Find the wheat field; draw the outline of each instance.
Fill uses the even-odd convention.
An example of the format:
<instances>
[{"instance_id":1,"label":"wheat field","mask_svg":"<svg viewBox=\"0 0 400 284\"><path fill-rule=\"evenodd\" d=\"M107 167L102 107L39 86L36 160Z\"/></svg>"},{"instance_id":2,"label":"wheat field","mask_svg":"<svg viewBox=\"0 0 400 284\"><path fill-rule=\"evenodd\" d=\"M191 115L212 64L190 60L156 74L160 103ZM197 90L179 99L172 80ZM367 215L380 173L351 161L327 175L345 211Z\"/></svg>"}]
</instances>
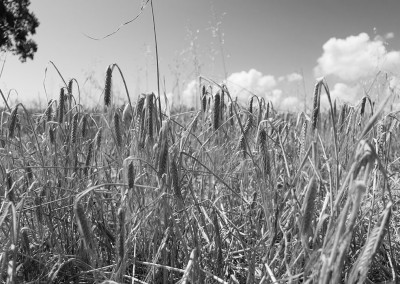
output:
<instances>
[{"instance_id":1,"label":"wheat field","mask_svg":"<svg viewBox=\"0 0 400 284\"><path fill-rule=\"evenodd\" d=\"M5 106L1 111L0 186L0 280L5 283L400 283L400 220L398 212L400 196L400 136L398 113L387 108L395 96L394 91L379 102L374 102L367 93L356 105L340 104L331 100L327 82L323 79L316 82L311 112L279 113L271 103L258 96L250 96L246 105L240 104L224 85L203 77L199 78L198 109L182 109L166 112L163 95L127 93L125 105L114 104L112 81L116 65L110 65L105 77L102 107L90 109L79 104L79 88L76 80L69 80L60 91L59 99L49 101L46 109L34 113L22 104L11 105L4 99ZM328 97L330 107L326 112L321 109L321 97Z\"/></svg>"}]
</instances>

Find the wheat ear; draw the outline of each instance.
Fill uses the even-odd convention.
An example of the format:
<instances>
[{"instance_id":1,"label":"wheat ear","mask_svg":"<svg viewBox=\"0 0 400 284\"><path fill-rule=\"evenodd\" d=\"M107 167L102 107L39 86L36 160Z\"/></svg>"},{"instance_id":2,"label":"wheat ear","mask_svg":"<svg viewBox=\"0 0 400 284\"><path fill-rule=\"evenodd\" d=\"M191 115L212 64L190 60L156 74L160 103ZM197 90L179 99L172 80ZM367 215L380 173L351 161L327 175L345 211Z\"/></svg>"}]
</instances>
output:
<instances>
[{"instance_id":1,"label":"wheat ear","mask_svg":"<svg viewBox=\"0 0 400 284\"><path fill-rule=\"evenodd\" d=\"M74 144L76 143L77 137L78 120L78 113L75 113L73 117L73 119L71 131L71 143Z\"/></svg>"},{"instance_id":2,"label":"wheat ear","mask_svg":"<svg viewBox=\"0 0 400 284\"><path fill-rule=\"evenodd\" d=\"M168 125L166 121L165 121L160 131L159 142L160 148L159 148L158 169L159 175L161 178L163 174L166 173L167 162L168 158Z\"/></svg>"},{"instance_id":3,"label":"wheat ear","mask_svg":"<svg viewBox=\"0 0 400 284\"><path fill-rule=\"evenodd\" d=\"M64 115L65 103L65 99L64 88L61 88L59 97L58 112L58 122L61 124L63 121Z\"/></svg>"},{"instance_id":4,"label":"wheat ear","mask_svg":"<svg viewBox=\"0 0 400 284\"><path fill-rule=\"evenodd\" d=\"M309 182L307 189L307 190L303 203L303 216L302 229L301 231L303 236L306 237L308 233L311 228L311 224L313 219L315 204L318 186L317 179L313 176Z\"/></svg>"},{"instance_id":5,"label":"wheat ear","mask_svg":"<svg viewBox=\"0 0 400 284\"><path fill-rule=\"evenodd\" d=\"M112 67L110 66L108 66L106 73L105 85L104 94L104 102L105 106L110 106L111 102L111 94L112 76Z\"/></svg>"},{"instance_id":6,"label":"wheat ear","mask_svg":"<svg viewBox=\"0 0 400 284\"><path fill-rule=\"evenodd\" d=\"M153 140L153 110L154 106L153 99L154 94L148 94L146 97L146 104L145 102L146 110L146 131L150 141Z\"/></svg>"},{"instance_id":7,"label":"wheat ear","mask_svg":"<svg viewBox=\"0 0 400 284\"><path fill-rule=\"evenodd\" d=\"M120 148L122 145L122 135L120 125L120 117L117 111L115 111L114 116L114 129L116 137L116 142L118 147Z\"/></svg>"},{"instance_id":8,"label":"wheat ear","mask_svg":"<svg viewBox=\"0 0 400 284\"><path fill-rule=\"evenodd\" d=\"M214 98L213 115L213 126L214 130L217 130L219 128L220 118L220 96L219 92L215 94Z\"/></svg>"},{"instance_id":9,"label":"wheat ear","mask_svg":"<svg viewBox=\"0 0 400 284\"><path fill-rule=\"evenodd\" d=\"M9 138L13 138L17 122L17 119L18 105L12 110L10 117L9 128Z\"/></svg>"},{"instance_id":10,"label":"wheat ear","mask_svg":"<svg viewBox=\"0 0 400 284\"><path fill-rule=\"evenodd\" d=\"M82 117L81 122L81 134L82 138L85 138L87 133L87 116L85 113Z\"/></svg>"},{"instance_id":11,"label":"wheat ear","mask_svg":"<svg viewBox=\"0 0 400 284\"><path fill-rule=\"evenodd\" d=\"M320 98L322 83L322 81L318 81L315 86L314 93L313 104L312 123L312 130L314 130L317 128L317 124L320 110Z\"/></svg>"}]
</instances>

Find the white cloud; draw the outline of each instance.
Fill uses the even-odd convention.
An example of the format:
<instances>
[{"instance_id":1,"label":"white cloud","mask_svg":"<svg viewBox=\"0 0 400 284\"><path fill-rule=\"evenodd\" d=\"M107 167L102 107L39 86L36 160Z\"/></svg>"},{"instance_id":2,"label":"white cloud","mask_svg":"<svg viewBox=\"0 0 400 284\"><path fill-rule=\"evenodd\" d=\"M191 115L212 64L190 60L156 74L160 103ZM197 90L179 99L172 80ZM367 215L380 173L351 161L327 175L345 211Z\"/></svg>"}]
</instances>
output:
<instances>
[{"instance_id":1,"label":"white cloud","mask_svg":"<svg viewBox=\"0 0 400 284\"><path fill-rule=\"evenodd\" d=\"M288 82L292 82L301 81L303 78L301 74L296 73L292 73L288 75L287 74L287 78Z\"/></svg>"},{"instance_id":2,"label":"white cloud","mask_svg":"<svg viewBox=\"0 0 400 284\"><path fill-rule=\"evenodd\" d=\"M282 101L279 108L284 111L297 111L303 108L303 104L298 97L291 96L282 100Z\"/></svg>"},{"instance_id":3,"label":"white cloud","mask_svg":"<svg viewBox=\"0 0 400 284\"><path fill-rule=\"evenodd\" d=\"M165 94L165 97L163 93L161 97L161 105L163 113L165 111L168 116L170 113L170 111L173 105L175 99L175 101L175 106L178 105L176 101L175 98L176 97L174 93L170 92L169 92ZM166 96L166 101L165 99Z\"/></svg>"},{"instance_id":4,"label":"white cloud","mask_svg":"<svg viewBox=\"0 0 400 284\"><path fill-rule=\"evenodd\" d=\"M198 81L196 80L191 80L187 85L181 96L181 104L189 107L193 107L195 106L198 90Z\"/></svg>"},{"instance_id":5,"label":"white cloud","mask_svg":"<svg viewBox=\"0 0 400 284\"><path fill-rule=\"evenodd\" d=\"M389 40L387 39L393 39L394 37L394 33L393 32L389 32L385 35L385 39Z\"/></svg>"},{"instance_id":6,"label":"white cloud","mask_svg":"<svg viewBox=\"0 0 400 284\"><path fill-rule=\"evenodd\" d=\"M343 83L336 83L333 88L330 92L332 104L333 104L336 99L339 103L347 103L354 104L357 100L359 94L361 90L361 86L358 84L351 86L348 85ZM322 107L329 107L329 104L326 93L322 91L321 96L321 103Z\"/></svg>"},{"instance_id":7,"label":"white cloud","mask_svg":"<svg viewBox=\"0 0 400 284\"><path fill-rule=\"evenodd\" d=\"M333 100L335 99L339 99L343 101L351 103L352 102L353 102L359 92L361 88L359 84L352 86L350 86L343 83L338 83L336 84L335 84L333 89L330 92Z\"/></svg>"},{"instance_id":8,"label":"white cloud","mask_svg":"<svg viewBox=\"0 0 400 284\"><path fill-rule=\"evenodd\" d=\"M275 77L271 75L264 75L260 72L254 69L250 69L248 72L244 71L233 73L227 78L227 87L231 94L232 98L238 97L239 101L242 103L246 103L250 95L253 93L266 99L274 102L278 101L282 91L274 88L277 84ZM198 98L198 80L192 80L187 84L182 93L180 100L182 104L188 107L194 107ZM172 105L177 106L178 100L176 95L171 96L167 97Z\"/></svg>"},{"instance_id":9,"label":"white cloud","mask_svg":"<svg viewBox=\"0 0 400 284\"><path fill-rule=\"evenodd\" d=\"M353 81L373 75L379 70L394 72L400 68L400 51L387 51L383 41L379 39L373 40L364 32L356 36L350 36L344 39L330 38L323 46L323 55L317 60L318 64L314 69L315 76L334 75L345 81Z\"/></svg>"},{"instance_id":10,"label":"white cloud","mask_svg":"<svg viewBox=\"0 0 400 284\"><path fill-rule=\"evenodd\" d=\"M271 101L274 106L276 106L280 101L283 94L283 91L280 89L275 89L265 94L264 97L266 101Z\"/></svg>"},{"instance_id":11,"label":"white cloud","mask_svg":"<svg viewBox=\"0 0 400 284\"><path fill-rule=\"evenodd\" d=\"M271 93L266 95L267 99L271 100L272 101L279 99L282 95L283 91L280 89L273 89Z\"/></svg>"},{"instance_id":12,"label":"white cloud","mask_svg":"<svg viewBox=\"0 0 400 284\"><path fill-rule=\"evenodd\" d=\"M244 71L231 74L227 80L227 84L228 88L233 96L237 96L242 102L246 102L250 94L249 92L256 94L256 95L266 97L267 94L271 92L273 88L278 84L274 76L270 75L264 75L260 72L254 69L250 69L248 72Z\"/></svg>"},{"instance_id":13,"label":"white cloud","mask_svg":"<svg viewBox=\"0 0 400 284\"><path fill-rule=\"evenodd\" d=\"M392 89L394 89L398 91L400 88L400 78L396 76L393 76L389 78L389 87Z\"/></svg>"},{"instance_id":14,"label":"white cloud","mask_svg":"<svg viewBox=\"0 0 400 284\"><path fill-rule=\"evenodd\" d=\"M237 97L240 103L245 104L248 102L249 97L253 94L262 97L267 101L271 101L275 105L279 106L284 96L282 90L277 87L277 81L273 75L264 75L260 72L254 69L250 69L248 72L244 71L233 73L227 78L227 87L233 99ZM180 98L181 104L190 107L196 106L196 99L200 101L198 95L199 90L198 88L198 80L192 80L185 87ZM177 95L169 93L167 95L170 105L175 106L179 104ZM286 76L283 76L284 80L298 80L300 75L296 73L293 73Z\"/></svg>"}]
</instances>

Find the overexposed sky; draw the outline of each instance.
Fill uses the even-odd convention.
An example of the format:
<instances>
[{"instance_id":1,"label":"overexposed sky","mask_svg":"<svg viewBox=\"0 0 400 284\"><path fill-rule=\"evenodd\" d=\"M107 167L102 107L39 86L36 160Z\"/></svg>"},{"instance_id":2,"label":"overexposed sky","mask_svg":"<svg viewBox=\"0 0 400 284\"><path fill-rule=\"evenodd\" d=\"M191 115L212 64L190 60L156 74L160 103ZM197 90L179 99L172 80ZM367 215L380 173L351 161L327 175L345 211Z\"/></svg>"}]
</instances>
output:
<instances>
[{"instance_id":1,"label":"overexposed sky","mask_svg":"<svg viewBox=\"0 0 400 284\"><path fill-rule=\"evenodd\" d=\"M294 0L153 0L156 21L162 85L161 90L167 92L175 102L193 103L196 87L193 81L199 73L218 81L229 78L228 86L236 90L244 100L247 94L240 91L243 87L280 105L289 108L304 101L304 91L310 98L315 78L319 76L326 76L332 84L331 88L338 99L354 99L362 89L362 80L382 69L395 77L400 73L400 34L396 34L400 27L400 1L396 0ZM47 99L57 98L62 82L48 61L54 62L66 80L76 77L80 86L82 101L91 104L101 103L104 73L109 64L117 63L123 71L132 99L139 93L157 91L154 41L150 5L145 8L141 16L134 22L124 27L116 34L105 39L96 41L84 36L101 37L113 31L122 23L131 19L139 13L143 1L68 0L31 0L31 9L39 19L40 25L34 38L38 45L38 51L33 60L21 64L13 54L7 54L4 70L0 82L0 88L5 92L15 88L10 97L25 102L36 101L45 106ZM124 94L119 75L115 74L115 94L123 99Z\"/></svg>"}]
</instances>

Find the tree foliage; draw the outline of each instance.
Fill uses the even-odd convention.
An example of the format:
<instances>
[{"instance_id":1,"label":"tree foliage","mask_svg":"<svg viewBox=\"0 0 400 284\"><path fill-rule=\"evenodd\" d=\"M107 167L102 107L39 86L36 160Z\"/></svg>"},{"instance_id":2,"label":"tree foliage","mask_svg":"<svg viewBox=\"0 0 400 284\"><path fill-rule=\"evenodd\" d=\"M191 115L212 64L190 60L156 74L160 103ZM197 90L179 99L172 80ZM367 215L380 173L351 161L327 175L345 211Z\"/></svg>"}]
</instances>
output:
<instances>
[{"instance_id":1,"label":"tree foliage","mask_svg":"<svg viewBox=\"0 0 400 284\"><path fill-rule=\"evenodd\" d=\"M30 4L30 0L0 0L0 51L11 51L14 55L18 55L21 61L25 62L27 58L33 59L34 54L37 50L37 45L30 37L36 33L36 29L39 25L39 21L36 17L28 8Z\"/></svg>"}]
</instances>

